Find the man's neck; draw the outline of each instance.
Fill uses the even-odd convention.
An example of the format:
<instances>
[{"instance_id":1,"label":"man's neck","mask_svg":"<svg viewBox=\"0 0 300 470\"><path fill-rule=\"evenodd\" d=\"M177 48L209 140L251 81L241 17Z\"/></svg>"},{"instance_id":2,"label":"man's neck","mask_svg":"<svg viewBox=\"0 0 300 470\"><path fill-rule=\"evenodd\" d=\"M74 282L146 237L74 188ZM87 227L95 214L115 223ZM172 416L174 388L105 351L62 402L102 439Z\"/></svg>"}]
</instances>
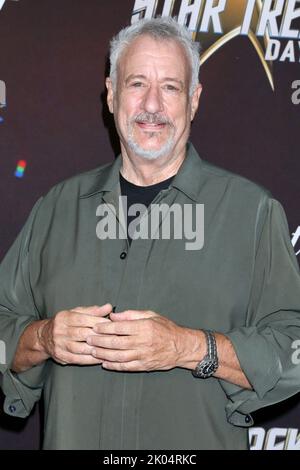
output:
<instances>
[{"instance_id":1,"label":"man's neck","mask_svg":"<svg viewBox=\"0 0 300 470\"><path fill-rule=\"evenodd\" d=\"M177 173L185 157L185 151L175 157L161 158L150 160L132 155L128 156L127 153L122 151L122 161L121 174L126 180L136 185L145 186L156 184L169 178Z\"/></svg>"}]
</instances>

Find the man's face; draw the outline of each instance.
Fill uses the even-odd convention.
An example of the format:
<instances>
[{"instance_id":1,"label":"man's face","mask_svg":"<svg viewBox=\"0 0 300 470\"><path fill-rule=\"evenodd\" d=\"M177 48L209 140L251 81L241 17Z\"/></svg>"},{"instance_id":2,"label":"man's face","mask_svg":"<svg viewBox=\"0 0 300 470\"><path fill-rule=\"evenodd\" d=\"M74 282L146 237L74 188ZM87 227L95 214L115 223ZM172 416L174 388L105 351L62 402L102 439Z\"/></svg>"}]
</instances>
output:
<instances>
[{"instance_id":1,"label":"man's face","mask_svg":"<svg viewBox=\"0 0 300 470\"><path fill-rule=\"evenodd\" d=\"M156 40L147 35L143 35L135 40L124 52L119 61L117 87L114 93L111 82L108 78L107 80L109 110L114 113L115 121L121 143L122 151L128 155L133 154L142 158L153 159L161 157L175 156L184 151L186 142L189 136L191 122L197 109L201 90L200 85L195 91L192 97L189 96L190 74L190 66L183 47L175 41L163 40Z\"/></svg>"}]
</instances>

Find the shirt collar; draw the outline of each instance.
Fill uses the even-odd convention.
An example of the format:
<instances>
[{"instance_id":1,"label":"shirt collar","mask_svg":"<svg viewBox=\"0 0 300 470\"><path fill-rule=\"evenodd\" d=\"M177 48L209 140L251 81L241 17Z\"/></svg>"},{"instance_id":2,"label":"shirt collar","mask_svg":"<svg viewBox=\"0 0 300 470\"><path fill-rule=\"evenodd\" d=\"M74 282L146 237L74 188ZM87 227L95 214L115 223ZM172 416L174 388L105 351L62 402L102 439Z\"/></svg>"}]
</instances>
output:
<instances>
[{"instance_id":1,"label":"shirt collar","mask_svg":"<svg viewBox=\"0 0 300 470\"><path fill-rule=\"evenodd\" d=\"M173 187L182 192L192 200L196 201L198 197L200 179L202 175L202 161L191 142L187 142L187 153L185 158L170 186ZM87 192L80 195L80 198L87 198L99 193L113 191L119 183L119 173L122 163L122 158L120 154L112 164L108 165L104 168L95 176L95 180Z\"/></svg>"},{"instance_id":2,"label":"shirt collar","mask_svg":"<svg viewBox=\"0 0 300 470\"><path fill-rule=\"evenodd\" d=\"M203 178L203 163L192 143L188 141L187 146L187 152L186 156L175 177L170 186L175 188L182 192L192 200L197 201L200 187L200 183Z\"/></svg>"},{"instance_id":3,"label":"shirt collar","mask_svg":"<svg viewBox=\"0 0 300 470\"><path fill-rule=\"evenodd\" d=\"M87 191L80 195L81 199L90 197L99 193L113 191L119 183L119 173L122 163L122 158L120 154L114 162L105 166L105 168L101 168L100 172L95 176L95 180Z\"/></svg>"}]
</instances>

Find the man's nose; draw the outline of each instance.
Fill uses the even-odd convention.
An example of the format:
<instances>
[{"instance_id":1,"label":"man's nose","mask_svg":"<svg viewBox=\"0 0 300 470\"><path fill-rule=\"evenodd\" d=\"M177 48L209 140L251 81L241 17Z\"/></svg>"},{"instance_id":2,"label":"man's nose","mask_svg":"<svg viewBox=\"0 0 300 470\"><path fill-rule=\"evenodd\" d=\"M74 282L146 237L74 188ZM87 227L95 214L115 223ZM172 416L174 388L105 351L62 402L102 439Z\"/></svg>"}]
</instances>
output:
<instances>
[{"instance_id":1,"label":"man's nose","mask_svg":"<svg viewBox=\"0 0 300 470\"><path fill-rule=\"evenodd\" d=\"M147 90L143 101L143 107L145 111L151 113L162 112L163 110L163 105L160 87L158 86L151 85Z\"/></svg>"}]
</instances>

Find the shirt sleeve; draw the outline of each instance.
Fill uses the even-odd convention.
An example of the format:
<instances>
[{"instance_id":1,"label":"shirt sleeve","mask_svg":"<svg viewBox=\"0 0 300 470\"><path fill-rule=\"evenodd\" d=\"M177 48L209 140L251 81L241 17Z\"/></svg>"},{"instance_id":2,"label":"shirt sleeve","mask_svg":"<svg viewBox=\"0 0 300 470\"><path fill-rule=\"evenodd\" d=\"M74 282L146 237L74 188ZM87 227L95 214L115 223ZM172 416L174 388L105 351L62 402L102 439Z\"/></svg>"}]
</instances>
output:
<instances>
[{"instance_id":1,"label":"shirt sleeve","mask_svg":"<svg viewBox=\"0 0 300 470\"><path fill-rule=\"evenodd\" d=\"M2 375L2 389L5 396L4 411L12 416L24 417L28 416L35 403L40 397L42 389L43 377L46 363L36 366L24 372L18 374L11 371L11 367L20 337L27 326L32 322L40 319L39 313L35 305L30 283L29 261L30 255L29 248L34 220L42 199L39 199L33 208L29 217L21 232L8 252L0 266L0 344L1 348L0 361L0 371Z\"/></svg>"},{"instance_id":2,"label":"shirt sleeve","mask_svg":"<svg viewBox=\"0 0 300 470\"><path fill-rule=\"evenodd\" d=\"M300 343L300 277L298 263L290 239L287 221L283 208L278 201L268 197L261 231L256 245L251 294L248 308L246 325L232 330L226 334L232 343L240 363L241 367L252 386L253 390L244 389L223 380L220 383L228 398L226 413L229 422L238 426L250 426L254 423L250 413L256 410L281 401L299 392L300 388L300 366L299 355L295 354L295 349Z\"/></svg>"}]
</instances>

